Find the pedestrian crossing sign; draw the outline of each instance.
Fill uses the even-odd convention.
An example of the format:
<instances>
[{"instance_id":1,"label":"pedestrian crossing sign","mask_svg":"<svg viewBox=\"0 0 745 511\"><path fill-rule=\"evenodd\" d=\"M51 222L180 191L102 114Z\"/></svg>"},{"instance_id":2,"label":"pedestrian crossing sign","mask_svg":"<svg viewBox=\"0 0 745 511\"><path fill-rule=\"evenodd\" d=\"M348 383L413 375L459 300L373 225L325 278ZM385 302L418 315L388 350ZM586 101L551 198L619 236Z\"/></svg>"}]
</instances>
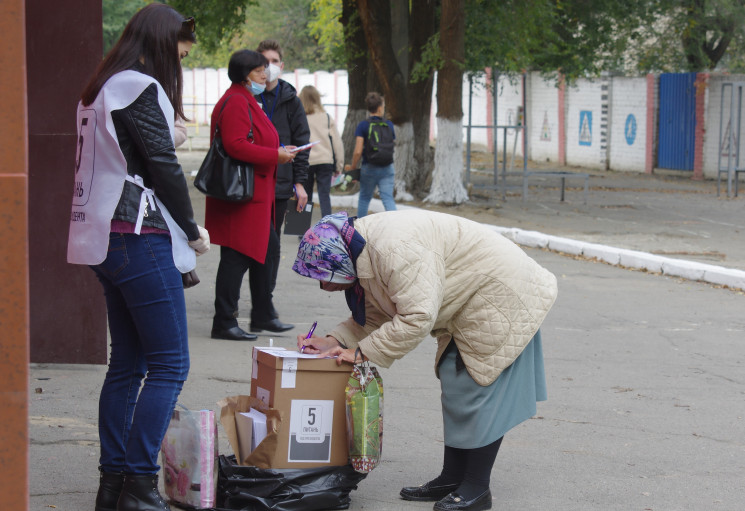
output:
<instances>
[{"instance_id":1,"label":"pedestrian crossing sign","mask_svg":"<svg viewBox=\"0 0 745 511\"><path fill-rule=\"evenodd\" d=\"M579 145L588 146L592 146L592 111L582 110L584 111L580 111L579 141Z\"/></svg>"}]
</instances>

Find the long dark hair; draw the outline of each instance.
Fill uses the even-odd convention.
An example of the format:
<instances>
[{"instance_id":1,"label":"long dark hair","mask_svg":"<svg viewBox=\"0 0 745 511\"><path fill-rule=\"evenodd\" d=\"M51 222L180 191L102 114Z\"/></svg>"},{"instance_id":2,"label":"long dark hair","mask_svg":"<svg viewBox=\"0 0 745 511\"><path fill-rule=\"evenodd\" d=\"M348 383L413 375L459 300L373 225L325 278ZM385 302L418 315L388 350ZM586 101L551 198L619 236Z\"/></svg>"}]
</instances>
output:
<instances>
[{"instance_id":1,"label":"long dark hair","mask_svg":"<svg viewBox=\"0 0 745 511\"><path fill-rule=\"evenodd\" d=\"M91 105L107 80L115 74L139 64L140 70L158 81L163 88L177 115L184 118L182 99L183 78L178 49L178 41L196 42L193 18L186 19L170 6L154 2L144 7L133 16L125 28L119 40L99 65L95 73L81 95L83 106Z\"/></svg>"}]
</instances>

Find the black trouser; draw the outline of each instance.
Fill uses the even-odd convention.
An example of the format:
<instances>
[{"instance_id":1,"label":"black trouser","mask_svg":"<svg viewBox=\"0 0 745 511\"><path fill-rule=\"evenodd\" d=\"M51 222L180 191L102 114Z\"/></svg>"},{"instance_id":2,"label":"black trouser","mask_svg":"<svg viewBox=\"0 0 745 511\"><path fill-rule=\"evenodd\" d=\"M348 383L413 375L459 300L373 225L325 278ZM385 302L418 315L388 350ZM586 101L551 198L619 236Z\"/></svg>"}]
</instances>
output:
<instances>
[{"instance_id":1,"label":"black trouser","mask_svg":"<svg viewBox=\"0 0 745 511\"><path fill-rule=\"evenodd\" d=\"M287 199L275 199L275 211L274 232L275 230L277 240L276 247L273 251L270 249L267 256L267 262L271 257L272 261L272 265L270 297L276 286L277 278L281 257L280 239L288 204L289 198ZM272 318L277 318L278 315L272 306Z\"/></svg>"},{"instance_id":2,"label":"black trouser","mask_svg":"<svg viewBox=\"0 0 745 511\"><path fill-rule=\"evenodd\" d=\"M309 202L313 202L313 196L314 184L317 184L318 198L321 209L321 216L323 217L331 214L332 210L330 198L330 192L331 182L335 168L333 164L320 164L309 166L308 179L306 182L306 190Z\"/></svg>"},{"instance_id":3,"label":"black trouser","mask_svg":"<svg viewBox=\"0 0 745 511\"><path fill-rule=\"evenodd\" d=\"M241 284L247 270L249 273L249 284L251 296L251 322L267 322L273 318L272 313L274 309L272 302L272 275L276 280L275 261L270 255L279 251L279 241L275 231L270 229L266 260L263 264L229 247L221 247L220 258L216 279L215 315L213 319L213 329L227 329L237 326L237 322Z\"/></svg>"}]
</instances>

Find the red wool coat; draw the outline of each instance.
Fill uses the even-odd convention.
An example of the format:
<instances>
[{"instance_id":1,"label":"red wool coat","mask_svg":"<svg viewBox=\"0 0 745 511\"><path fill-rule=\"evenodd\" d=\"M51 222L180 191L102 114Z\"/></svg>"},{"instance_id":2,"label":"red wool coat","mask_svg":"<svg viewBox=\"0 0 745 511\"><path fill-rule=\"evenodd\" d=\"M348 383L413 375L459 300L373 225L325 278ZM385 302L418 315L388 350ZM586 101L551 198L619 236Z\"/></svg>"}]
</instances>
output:
<instances>
[{"instance_id":1,"label":"red wool coat","mask_svg":"<svg viewBox=\"0 0 745 511\"><path fill-rule=\"evenodd\" d=\"M212 198L206 198L205 226L209 232L212 243L231 248L261 263L265 262L271 223L274 213L275 190L277 171L279 139L275 128L252 95L241 84L233 84L216 104L211 116L211 139L219 121L220 132L225 150L231 157L254 164L254 195L252 201L246 204L227 202ZM248 113L250 107L253 121L253 144L247 137L251 124ZM231 96L220 117L220 110L226 99Z\"/></svg>"}]
</instances>

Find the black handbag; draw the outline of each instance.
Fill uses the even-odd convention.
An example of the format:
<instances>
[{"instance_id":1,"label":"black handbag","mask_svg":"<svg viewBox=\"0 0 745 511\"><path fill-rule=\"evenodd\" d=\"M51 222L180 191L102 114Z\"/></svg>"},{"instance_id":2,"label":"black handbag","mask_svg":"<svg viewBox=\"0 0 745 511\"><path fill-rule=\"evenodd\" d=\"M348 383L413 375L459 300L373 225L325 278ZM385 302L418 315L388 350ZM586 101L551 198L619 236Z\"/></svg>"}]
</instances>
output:
<instances>
[{"instance_id":1,"label":"black handbag","mask_svg":"<svg viewBox=\"0 0 745 511\"><path fill-rule=\"evenodd\" d=\"M226 153L221 139L219 122L222 116L222 112L231 96L229 96L222 105L215 132L211 146L195 177L194 186L201 192L210 197L231 202L248 202L252 200L254 191L254 169L252 164L232 158ZM253 144L253 129L250 108L248 110L251 126L247 138Z\"/></svg>"}]
</instances>

